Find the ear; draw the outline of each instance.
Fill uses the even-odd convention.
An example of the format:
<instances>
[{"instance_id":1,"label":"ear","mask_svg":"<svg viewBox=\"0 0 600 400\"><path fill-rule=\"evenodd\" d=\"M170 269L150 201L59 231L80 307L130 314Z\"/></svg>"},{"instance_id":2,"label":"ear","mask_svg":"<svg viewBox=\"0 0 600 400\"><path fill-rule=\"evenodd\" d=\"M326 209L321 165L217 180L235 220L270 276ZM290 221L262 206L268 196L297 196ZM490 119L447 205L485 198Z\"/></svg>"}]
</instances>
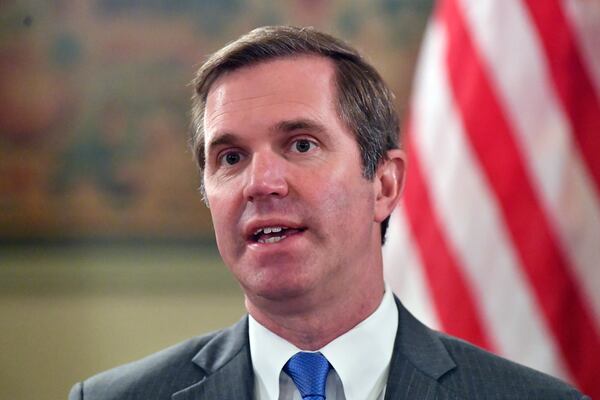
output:
<instances>
[{"instance_id":1,"label":"ear","mask_svg":"<svg viewBox=\"0 0 600 400\"><path fill-rule=\"evenodd\" d=\"M375 192L375 221L380 223L392 213L399 201L404 187L406 158L404 151L400 149L392 149L387 152L387 158L380 163L376 171L374 188Z\"/></svg>"}]
</instances>

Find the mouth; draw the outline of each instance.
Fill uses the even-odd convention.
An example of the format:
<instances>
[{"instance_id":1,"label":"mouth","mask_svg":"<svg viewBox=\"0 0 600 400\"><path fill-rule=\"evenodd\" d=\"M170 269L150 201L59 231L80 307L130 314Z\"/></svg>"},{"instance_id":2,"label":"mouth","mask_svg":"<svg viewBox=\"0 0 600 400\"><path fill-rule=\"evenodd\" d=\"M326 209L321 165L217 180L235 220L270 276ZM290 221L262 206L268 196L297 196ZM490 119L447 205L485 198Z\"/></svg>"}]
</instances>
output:
<instances>
[{"instance_id":1,"label":"mouth","mask_svg":"<svg viewBox=\"0 0 600 400\"><path fill-rule=\"evenodd\" d=\"M257 228L253 230L248 239L250 243L268 244L272 244L277 243L291 236L296 235L306 230L306 228L298 227L291 227L280 225L275 226L266 226Z\"/></svg>"}]
</instances>

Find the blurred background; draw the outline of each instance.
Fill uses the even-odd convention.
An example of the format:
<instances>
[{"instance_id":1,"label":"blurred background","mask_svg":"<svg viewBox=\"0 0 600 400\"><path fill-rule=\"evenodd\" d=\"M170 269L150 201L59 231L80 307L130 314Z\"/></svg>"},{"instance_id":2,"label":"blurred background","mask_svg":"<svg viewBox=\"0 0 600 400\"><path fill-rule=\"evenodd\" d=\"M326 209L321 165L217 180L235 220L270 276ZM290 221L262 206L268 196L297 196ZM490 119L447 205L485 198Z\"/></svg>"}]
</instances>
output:
<instances>
[{"instance_id":1,"label":"blurred background","mask_svg":"<svg viewBox=\"0 0 600 400\"><path fill-rule=\"evenodd\" d=\"M144 1L130 0L14 1L0 1L0 366L0 399L64 399L73 383L97 372L143 356L184 339L233 323L244 314L241 292L220 261L214 241L208 210L203 206L197 190L199 180L187 145L189 117L190 79L206 55L256 26L275 24L311 25L342 37L357 46L373 62L396 93L398 109L404 114L419 45L433 1L417 0L226 0Z\"/></svg>"}]
</instances>

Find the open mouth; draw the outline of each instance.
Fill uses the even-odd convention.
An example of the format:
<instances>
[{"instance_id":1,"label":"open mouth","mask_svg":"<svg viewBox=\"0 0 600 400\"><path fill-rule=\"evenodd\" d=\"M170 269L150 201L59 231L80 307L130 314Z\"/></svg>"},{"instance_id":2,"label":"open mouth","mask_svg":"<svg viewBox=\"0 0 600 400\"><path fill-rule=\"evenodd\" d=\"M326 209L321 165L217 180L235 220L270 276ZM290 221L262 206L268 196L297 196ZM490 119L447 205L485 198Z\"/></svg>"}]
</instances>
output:
<instances>
[{"instance_id":1,"label":"open mouth","mask_svg":"<svg viewBox=\"0 0 600 400\"><path fill-rule=\"evenodd\" d=\"M283 226L272 226L270 227L264 227L260 228L253 232L250 238L250 242L265 244L270 244L279 242L291 236L299 233L304 231L304 228L291 228Z\"/></svg>"}]
</instances>

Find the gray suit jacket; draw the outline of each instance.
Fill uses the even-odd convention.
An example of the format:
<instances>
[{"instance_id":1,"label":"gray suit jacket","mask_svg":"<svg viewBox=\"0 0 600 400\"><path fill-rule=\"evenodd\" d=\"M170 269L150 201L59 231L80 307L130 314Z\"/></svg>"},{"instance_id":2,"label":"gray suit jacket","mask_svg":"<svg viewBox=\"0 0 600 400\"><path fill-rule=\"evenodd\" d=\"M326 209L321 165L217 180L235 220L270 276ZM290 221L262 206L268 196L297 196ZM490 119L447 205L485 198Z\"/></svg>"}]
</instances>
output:
<instances>
[{"instance_id":1,"label":"gray suit jacket","mask_svg":"<svg viewBox=\"0 0 600 400\"><path fill-rule=\"evenodd\" d=\"M549 376L498 357L460 340L429 329L417 320L396 299L399 315L399 325L387 383L385 399L425 399L429 400L472 399L538 399L542 400L563 399L590 399L562 382ZM69 400L229 400L252 399L254 379L248 340L248 324L246 316L235 325L227 329L189 340L138 361L104 372L74 386L69 396Z\"/></svg>"}]
</instances>

